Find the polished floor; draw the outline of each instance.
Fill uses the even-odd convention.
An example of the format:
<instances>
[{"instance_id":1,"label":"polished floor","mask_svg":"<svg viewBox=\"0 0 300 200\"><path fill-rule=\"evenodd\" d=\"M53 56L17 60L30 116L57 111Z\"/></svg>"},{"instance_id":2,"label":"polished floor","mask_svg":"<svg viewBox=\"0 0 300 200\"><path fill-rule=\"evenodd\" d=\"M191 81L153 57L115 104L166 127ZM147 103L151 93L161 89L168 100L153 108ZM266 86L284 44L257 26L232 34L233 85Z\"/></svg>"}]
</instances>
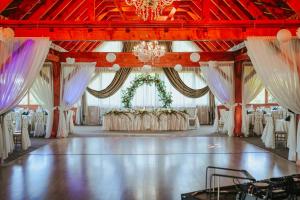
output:
<instances>
[{"instance_id":1,"label":"polished floor","mask_svg":"<svg viewBox=\"0 0 300 200\"><path fill-rule=\"evenodd\" d=\"M82 199L117 200L126 199L131 200L180 199L181 193L203 189L205 182L205 168L209 165L243 169L247 170L257 179L263 179L271 177L300 173L300 169L294 163L245 142L239 138L217 137L211 136L185 137L166 137L162 136L148 137L115 136L111 137L73 137L66 139L57 139L46 145L6 165L0 167L0 199L11 199L15 200L32 199L66 200ZM223 181L221 185L231 184Z\"/></svg>"}]
</instances>

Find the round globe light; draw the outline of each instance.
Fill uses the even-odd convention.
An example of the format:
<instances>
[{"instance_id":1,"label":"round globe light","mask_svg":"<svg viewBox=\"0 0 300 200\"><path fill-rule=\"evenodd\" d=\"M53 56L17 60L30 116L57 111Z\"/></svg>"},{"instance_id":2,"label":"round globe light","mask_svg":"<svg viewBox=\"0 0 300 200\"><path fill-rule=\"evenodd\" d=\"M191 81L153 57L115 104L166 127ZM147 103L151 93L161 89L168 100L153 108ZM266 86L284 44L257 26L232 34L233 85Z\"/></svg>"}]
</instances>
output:
<instances>
[{"instance_id":1,"label":"round globe light","mask_svg":"<svg viewBox=\"0 0 300 200\"><path fill-rule=\"evenodd\" d=\"M292 36L291 32L289 30L285 29L282 29L278 31L277 34L277 39L280 43L284 43L289 41L290 39L291 41Z\"/></svg>"},{"instance_id":2,"label":"round globe light","mask_svg":"<svg viewBox=\"0 0 300 200\"><path fill-rule=\"evenodd\" d=\"M112 53L107 53L106 58L107 61L111 63L114 62L115 62L116 58L116 54Z\"/></svg>"},{"instance_id":3,"label":"round globe light","mask_svg":"<svg viewBox=\"0 0 300 200\"><path fill-rule=\"evenodd\" d=\"M183 71L182 70L182 65L180 64L176 64L174 68L177 72Z\"/></svg>"},{"instance_id":4,"label":"round globe light","mask_svg":"<svg viewBox=\"0 0 300 200\"><path fill-rule=\"evenodd\" d=\"M112 67L115 72L119 71L120 69L120 65L118 64L113 64L113 66Z\"/></svg>"},{"instance_id":5,"label":"round globe light","mask_svg":"<svg viewBox=\"0 0 300 200\"><path fill-rule=\"evenodd\" d=\"M13 29L9 28L6 28L2 29L3 38L6 40L10 40L13 39L14 35L14 33Z\"/></svg>"},{"instance_id":6,"label":"round globe light","mask_svg":"<svg viewBox=\"0 0 300 200\"><path fill-rule=\"evenodd\" d=\"M193 53L191 53L190 56L190 60L193 62L198 62L200 59L200 54L195 52Z\"/></svg>"},{"instance_id":7,"label":"round globe light","mask_svg":"<svg viewBox=\"0 0 300 200\"><path fill-rule=\"evenodd\" d=\"M297 37L300 39L300 27L299 27L296 32Z\"/></svg>"},{"instance_id":8,"label":"round globe light","mask_svg":"<svg viewBox=\"0 0 300 200\"><path fill-rule=\"evenodd\" d=\"M67 57L66 59L66 63L69 64L74 64L75 62L75 58Z\"/></svg>"},{"instance_id":9,"label":"round globe light","mask_svg":"<svg viewBox=\"0 0 300 200\"><path fill-rule=\"evenodd\" d=\"M209 67L217 67L218 65L217 61L209 61L208 63Z\"/></svg>"}]
</instances>

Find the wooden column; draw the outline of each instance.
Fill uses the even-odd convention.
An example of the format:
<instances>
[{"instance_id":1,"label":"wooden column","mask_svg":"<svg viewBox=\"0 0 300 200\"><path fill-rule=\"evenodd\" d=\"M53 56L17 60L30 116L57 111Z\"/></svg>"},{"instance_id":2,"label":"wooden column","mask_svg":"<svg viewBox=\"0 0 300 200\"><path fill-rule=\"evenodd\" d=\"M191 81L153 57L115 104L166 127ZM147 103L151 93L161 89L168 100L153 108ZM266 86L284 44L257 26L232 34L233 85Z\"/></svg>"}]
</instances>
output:
<instances>
[{"instance_id":1,"label":"wooden column","mask_svg":"<svg viewBox=\"0 0 300 200\"><path fill-rule=\"evenodd\" d=\"M60 102L60 84L61 66L60 62L52 62L53 66L52 71L53 69L53 84L54 102L54 107L59 106ZM55 109L53 115L54 115L53 122L51 137L56 137L58 128L59 116L59 110L57 109Z\"/></svg>"},{"instance_id":2,"label":"wooden column","mask_svg":"<svg viewBox=\"0 0 300 200\"><path fill-rule=\"evenodd\" d=\"M240 136L242 135L241 131L242 125L242 105L241 107L242 99L242 74L243 70L242 67L242 61L235 61L234 66L234 75L235 93L235 102L237 105L235 108L235 121L234 136Z\"/></svg>"}]
</instances>

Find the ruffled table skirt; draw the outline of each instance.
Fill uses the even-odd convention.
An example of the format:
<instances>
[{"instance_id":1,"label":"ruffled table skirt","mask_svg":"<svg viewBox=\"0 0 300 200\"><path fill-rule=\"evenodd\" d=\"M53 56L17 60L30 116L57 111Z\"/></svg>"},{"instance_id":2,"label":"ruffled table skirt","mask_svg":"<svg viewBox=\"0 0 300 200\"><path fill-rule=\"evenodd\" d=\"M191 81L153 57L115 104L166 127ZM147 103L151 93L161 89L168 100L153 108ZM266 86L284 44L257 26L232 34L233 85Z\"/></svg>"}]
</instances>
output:
<instances>
[{"instance_id":1,"label":"ruffled table skirt","mask_svg":"<svg viewBox=\"0 0 300 200\"><path fill-rule=\"evenodd\" d=\"M108 114L103 116L103 126L104 130L121 131L160 131L183 130L188 130L189 126L188 115L183 116L178 114L174 114L170 115L166 114L162 114L158 117L153 114L145 114L141 115L130 113L125 114Z\"/></svg>"}]
</instances>

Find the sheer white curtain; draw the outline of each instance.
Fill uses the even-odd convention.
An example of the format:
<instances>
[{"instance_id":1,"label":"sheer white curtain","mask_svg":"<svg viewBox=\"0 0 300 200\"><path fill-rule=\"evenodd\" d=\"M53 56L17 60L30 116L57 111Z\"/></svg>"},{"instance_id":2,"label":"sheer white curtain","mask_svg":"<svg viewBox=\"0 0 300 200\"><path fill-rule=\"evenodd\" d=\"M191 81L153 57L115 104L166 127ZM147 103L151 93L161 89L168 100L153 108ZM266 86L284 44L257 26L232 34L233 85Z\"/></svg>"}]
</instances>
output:
<instances>
[{"instance_id":1,"label":"sheer white curtain","mask_svg":"<svg viewBox=\"0 0 300 200\"><path fill-rule=\"evenodd\" d=\"M249 118L247 118L247 112L246 105L252 101L263 89L263 85L261 81L257 75L254 68L251 63L246 63L243 65L243 69L242 88L242 133L246 136L250 135L249 134Z\"/></svg>"},{"instance_id":2,"label":"sheer white curtain","mask_svg":"<svg viewBox=\"0 0 300 200\"><path fill-rule=\"evenodd\" d=\"M23 97L31 86L35 78L39 72L45 60L50 47L51 43L48 38L16 38L10 41L0 42L0 116L7 112L13 108L21 101ZM8 156L9 142L8 133L2 132L3 122L3 117L0 124L0 157L4 159Z\"/></svg>"},{"instance_id":3,"label":"sheer white curtain","mask_svg":"<svg viewBox=\"0 0 300 200\"><path fill-rule=\"evenodd\" d=\"M275 39L269 38L250 37L245 41L249 56L257 73L264 85L272 95L272 96L276 98L279 104L283 107L291 110L297 114L300 114L300 89L299 78L300 68L299 70L300 62L300 39L294 39L288 42L281 44ZM300 130L298 124L298 132L296 129L296 125L294 122L290 124L288 136L289 160L296 160L296 152L300 154ZM296 131L298 136L296 138Z\"/></svg>"},{"instance_id":4,"label":"sheer white curtain","mask_svg":"<svg viewBox=\"0 0 300 200\"><path fill-rule=\"evenodd\" d=\"M70 109L73 105L79 101L90 81L93 74L95 70L95 64L97 63L77 63L75 69L70 73L66 76L63 74L63 78L61 86L61 100L59 108L59 123L58 128L57 137L67 137L69 133L68 127L73 126L68 123L72 120L68 121L66 121L66 117L64 112ZM63 64L62 67L67 67L67 66ZM64 73L64 70L62 70L63 72Z\"/></svg>"},{"instance_id":5,"label":"sheer white curtain","mask_svg":"<svg viewBox=\"0 0 300 200\"><path fill-rule=\"evenodd\" d=\"M48 117L47 115L46 133L45 138L49 138L51 135L53 120L53 111L54 107L53 96L53 86L51 70L51 63L46 63L40 73L35 80L34 84L32 85L31 92L34 97L39 105L40 105L47 111Z\"/></svg>"},{"instance_id":6,"label":"sheer white curtain","mask_svg":"<svg viewBox=\"0 0 300 200\"><path fill-rule=\"evenodd\" d=\"M186 97L176 90L171 84L168 80L164 73L161 69L153 69L153 72L150 73L154 75L155 73L159 74L160 79L165 83L167 92L171 92L173 101L171 107L196 107L196 105L208 105L208 95L198 98L192 98ZM122 91L129 87L132 80L137 76L143 72L139 69L134 69L128 77L124 84L118 92L112 96L108 98L103 99L99 99L87 93L87 104L90 106L96 106L109 109L112 108L121 108L122 106L121 100ZM159 100L158 91L154 85L141 85L137 90L132 102L133 107L160 107L161 103ZM199 67L195 68L184 68L179 74L181 78L189 87L197 89L200 88L205 87L207 84L203 81L199 75ZM109 84L113 78L115 74L113 71L107 68L97 69L97 74L90 83L88 87L98 90L105 88Z\"/></svg>"},{"instance_id":7,"label":"sheer white curtain","mask_svg":"<svg viewBox=\"0 0 300 200\"><path fill-rule=\"evenodd\" d=\"M210 61L208 65L204 63L201 68L203 75L206 80L206 82L209 87L211 91L220 102L220 103L225 105L229 109L228 118L224 123L224 129L228 131L228 136L233 136L234 126L234 112L235 106L234 83L234 77L233 64L232 62L226 63L219 63L215 61ZM217 128L218 116L215 117L214 127Z\"/></svg>"}]
</instances>

